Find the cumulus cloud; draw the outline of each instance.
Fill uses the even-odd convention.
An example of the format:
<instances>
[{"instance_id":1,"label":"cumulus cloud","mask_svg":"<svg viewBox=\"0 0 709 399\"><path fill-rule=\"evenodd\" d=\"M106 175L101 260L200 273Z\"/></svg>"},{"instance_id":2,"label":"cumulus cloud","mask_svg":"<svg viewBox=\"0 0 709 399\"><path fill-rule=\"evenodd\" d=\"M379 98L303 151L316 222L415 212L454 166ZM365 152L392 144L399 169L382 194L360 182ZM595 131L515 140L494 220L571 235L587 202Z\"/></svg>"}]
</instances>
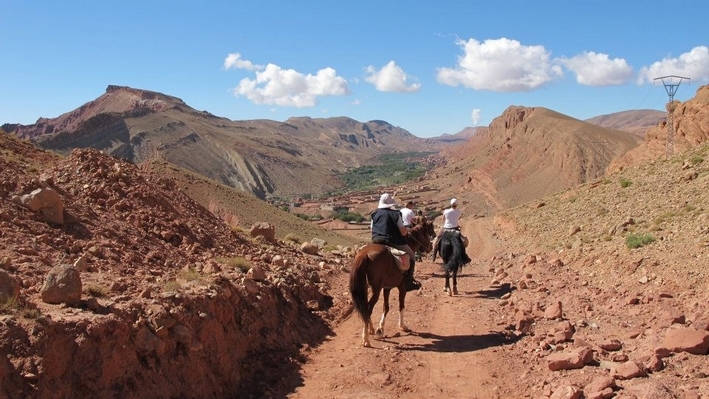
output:
<instances>
[{"instance_id":1,"label":"cumulus cloud","mask_svg":"<svg viewBox=\"0 0 709 399\"><path fill-rule=\"evenodd\" d=\"M256 72L255 79L245 78L241 80L239 84L232 92L237 96L243 96L255 103L303 108L317 105L319 97L328 96L339 96L349 94L349 88L346 80L337 74L333 68L325 68L318 71L315 75L309 74L303 74L292 69L285 69L273 64L268 64L263 71Z\"/></svg>"},{"instance_id":2,"label":"cumulus cloud","mask_svg":"<svg viewBox=\"0 0 709 399\"><path fill-rule=\"evenodd\" d=\"M630 81L634 76L633 68L627 63L625 59L619 58L612 59L606 54L591 52L584 52L571 58L563 58L559 61L576 75L576 81L580 84L590 86L602 86L621 85Z\"/></svg>"},{"instance_id":3,"label":"cumulus cloud","mask_svg":"<svg viewBox=\"0 0 709 399\"><path fill-rule=\"evenodd\" d=\"M457 44L463 49L464 54L458 57L458 65L454 68L438 68L437 82L452 86L462 85L466 87L478 90L487 90L499 92L517 92L530 91L540 87L563 75L562 68L550 59L550 53L542 46L524 46L518 41L505 38L487 40L482 43L474 39L466 41L458 40Z\"/></svg>"},{"instance_id":4,"label":"cumulus cloud","mask_svg":"<svg viewBox=\"0 0 709 399\"><path fill-rule=\"evenodd\" d=\"M479 123L481 119L481 110L478 108L474 109L473 109L471 113L471 117L473 124L473 126L478 126Z\"/></svg>"},{"instance_id":5,"label":"cumulus cloud","mask_svg":"<svg viewBox=\"0 0 709 399\"><path fill-rule=\"evenodd\" d=\"M225 59L223 64L223 68L227 70L232 69L243 69L251 71L263 70L264 68L263 66L254 64L250 61L241 59L241 53L230 53Z\"/></svg>"},{"instance_id":6,"label":"cumulus cloud","mask_svg":"<svg viewBox=\"0 0 709 399\"><path fill-rule=\"evenodd\" d=\"M415 92L419 91L421 87L421 83L413 83L407 86L407 81L410 77L393 61L389 61L385 66L378 70L372 66L367 67L365 70L368 75L366 76L365 80L375 86L376 90L384 92Z\"/></svg>"},{"instance_id":7,"label":"cumulus cloud","mask_svg":"<svg viewBox=\"0 0 709 399\"><path fill-rule=\"evenodd\" d=\"M642 84L648 82L653 82L654 78L671 75L675 75L689 78L696 81L705 81L709 80L709 47L705 46L697 46L688 52L682 54L676 58L665 58L662 60L654 63L648 67L641 68L638 76L637 83Z\"/></svg>"}]
</instances>

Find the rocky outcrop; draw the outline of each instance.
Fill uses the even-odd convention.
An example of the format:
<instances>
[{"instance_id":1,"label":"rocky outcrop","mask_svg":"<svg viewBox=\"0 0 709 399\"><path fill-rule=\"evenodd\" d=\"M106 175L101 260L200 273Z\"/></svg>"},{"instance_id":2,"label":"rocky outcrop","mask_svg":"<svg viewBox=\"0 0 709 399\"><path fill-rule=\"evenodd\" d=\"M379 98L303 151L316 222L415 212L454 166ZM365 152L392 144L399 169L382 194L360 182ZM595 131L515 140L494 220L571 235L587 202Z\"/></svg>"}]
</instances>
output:
<instances>
[{"instance_id":1,"label":"rocky outcrop","mask_svg":"<svg viewBox=\"0 0 709 399\"><path fill-rule=\"evenodd\" d=\"M672 104L666 104L671 109L674 126L674 153L677 154L707 142L709 138L709 85L698 87L695 97L685 102L676 101ZM667 156L666 148L668 133L667 120L663 120L658 126L647 131L644 142L637 148L630 151L612 162L608 169L609 173L617 172L632 165L638 165L656 159L661 159Z\"/></svg>"}]
</instances>

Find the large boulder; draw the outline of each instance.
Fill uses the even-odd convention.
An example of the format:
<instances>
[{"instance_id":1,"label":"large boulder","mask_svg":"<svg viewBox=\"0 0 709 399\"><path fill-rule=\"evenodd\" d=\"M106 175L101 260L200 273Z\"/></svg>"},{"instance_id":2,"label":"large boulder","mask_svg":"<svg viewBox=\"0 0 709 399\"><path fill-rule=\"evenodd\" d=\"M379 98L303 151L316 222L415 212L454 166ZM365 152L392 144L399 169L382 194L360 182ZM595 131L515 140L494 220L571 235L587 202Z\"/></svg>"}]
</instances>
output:
<instances>
[{"instance_id":1,"label":"large boulder","mask_svg":"<svg viewBox=\"0 0 709 399\"><path fill-rule=\"evenodd\" d=\"M252 225L250 229L250 234L252 238L261 237L265 238L268 242L275 242L275 227L267 222L257 222Z\"/></svg>"},{"instance_id":2,"label":"large boulder","mask_svg":"<svg viewBox=\"0 0 709 399\"><path fill-rule=\"evenodd\" d=\"M10 299L19 297L20 285L18 281L6 271L0 269L0 301L4 302Z\"/></svg>"},{"instance_id":3,"label":"large boulder","mask_svg":"<svg viewBox=\"0 0 709 399\"><path fill-rule=\"evenodd\" d=\"M44 284L40 291L42 300L46 303L56 304L63 303L71 305L75 305L79 303L81 299L82 287L82 282L80 278L79 272L73 265L60 265L51 269L46 276Z\"/></svg>"}]
</instances>

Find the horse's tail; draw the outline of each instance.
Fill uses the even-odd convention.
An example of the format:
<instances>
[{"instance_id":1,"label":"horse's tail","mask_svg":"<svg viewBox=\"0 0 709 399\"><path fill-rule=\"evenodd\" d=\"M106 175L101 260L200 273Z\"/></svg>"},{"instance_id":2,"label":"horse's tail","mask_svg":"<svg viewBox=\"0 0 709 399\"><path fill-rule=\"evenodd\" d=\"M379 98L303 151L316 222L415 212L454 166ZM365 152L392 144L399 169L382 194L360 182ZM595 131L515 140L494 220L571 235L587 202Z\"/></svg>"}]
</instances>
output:
<instances>
[{"instance_id":1,"label":"horse's tail","mask_svg":"<svg viewBox=\"0 0 709 399\"><path fill-rule=\"evenodd\" d=\"M349 288L354 307L357 312L366 323L371 317L367 299L368 292L367 279L367 267L369 263L369 258L366 253L359 253L354 260L350 272Z\"/></svg>"},{"instance_id":2,"label":"horse's tail","mask_svg":"<svg viewBox=\"0 0 709 399\"><path fill-rule=\"evenodd\" d=\"M454 236L451 234L446 233L447 237L446 236L447 240L441 240L441 246L443 246L445 241L447 241L445 244L449 245L450 251L450 255L447 259L443 265L443 268L448 271L451 272L462 269L464 262L465 255L464 252L464 248L462 244L462 240L458 236Z\"/></svg>"}]
</instances>

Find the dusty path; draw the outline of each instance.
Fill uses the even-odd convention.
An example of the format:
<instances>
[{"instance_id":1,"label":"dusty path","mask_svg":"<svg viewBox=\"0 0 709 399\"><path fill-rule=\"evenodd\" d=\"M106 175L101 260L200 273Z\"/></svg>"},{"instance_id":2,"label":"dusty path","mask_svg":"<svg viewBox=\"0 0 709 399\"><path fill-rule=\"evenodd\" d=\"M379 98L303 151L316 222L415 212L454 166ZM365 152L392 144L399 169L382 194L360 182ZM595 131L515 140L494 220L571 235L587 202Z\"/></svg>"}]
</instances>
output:
<instances>
[{"instance_id":1,"label":"dusty path","mask_svg":"<svg viewBox=\"0 0 709 399\"><path fill-rule=\"evenodd\" d=\"M335 329L335 336L312 350L301 370L300 380L290 382L294 390L285 397L292 398L480 398L513 397L515 380L510 378L520 360L509 354L516 338L505 329L506 323L495 321L500 308L497 299L505 293L499 287L491 286L488 265L491 256L503 246L494 239L487 219L468 220L462 230L471 240L470 254L474 261L459 277L459 295L451 298L443 291L444 281L439 264L427 260L418 264L416 272L423 285L422 291L408 294L405 321L412 333L400 333L398 327L398 300L394 294L391 302L392 308L385 325L385 338L372 340L372 348L360 347L361 320L354 314ZM381 299L374 313L375 324L381 313ZM342 296L347 292L346 281L342 280Z\"/></svg>"}]
</instances>

